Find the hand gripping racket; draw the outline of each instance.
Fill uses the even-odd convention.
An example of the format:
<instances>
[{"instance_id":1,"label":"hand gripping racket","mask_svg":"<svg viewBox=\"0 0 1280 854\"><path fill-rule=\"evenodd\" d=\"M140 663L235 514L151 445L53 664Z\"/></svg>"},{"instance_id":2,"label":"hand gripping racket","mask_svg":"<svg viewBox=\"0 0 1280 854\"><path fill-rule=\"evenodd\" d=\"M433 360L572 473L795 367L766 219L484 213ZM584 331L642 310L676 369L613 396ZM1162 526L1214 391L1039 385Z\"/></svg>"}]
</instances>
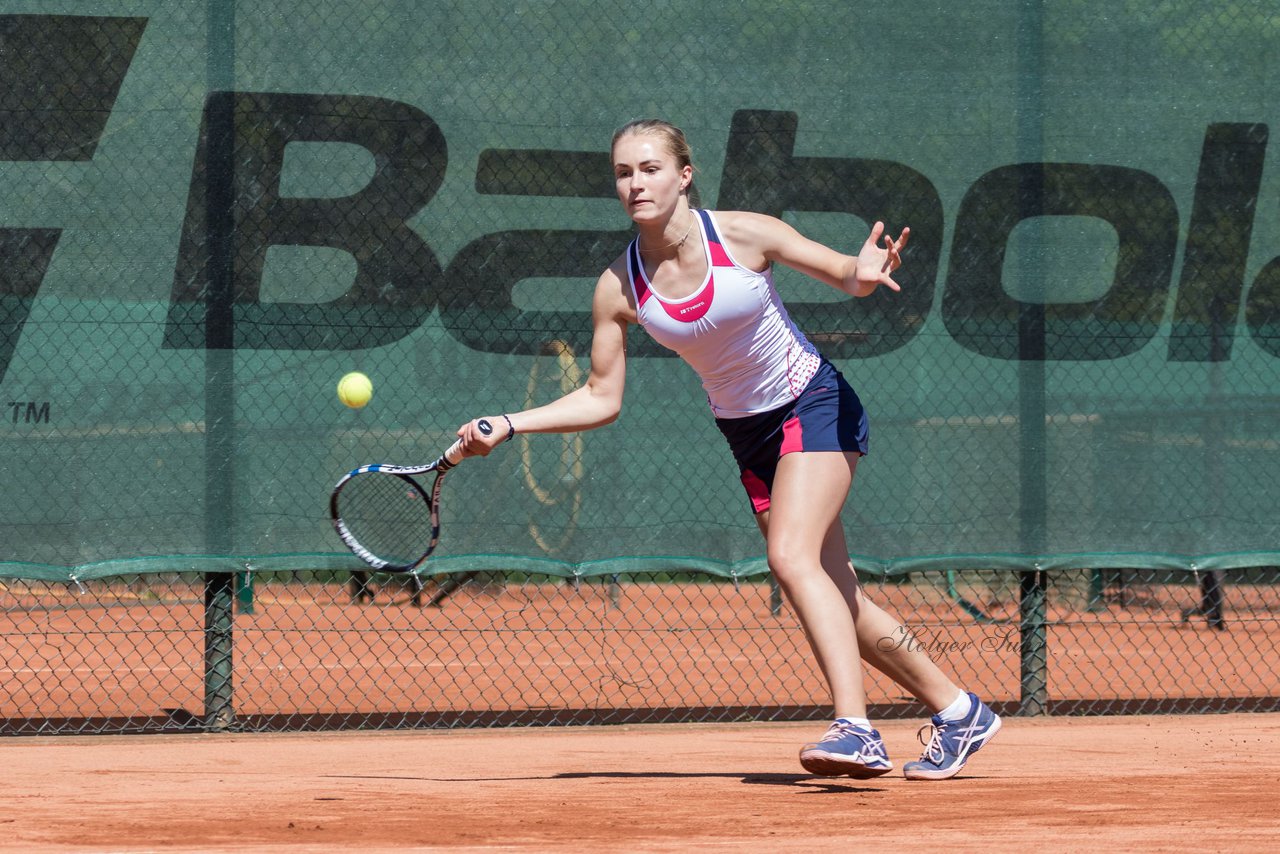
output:
<instances>
[{"instance_id":1,"label":"hand gripping racket","mask_svg":"<svg viewBox=\"0 0 1280 854\"><path fill-rule=\"evenodd\" d=\"M420 466L373 464L362 466L348 473L335 486L330 497L330 514L339 537L354 554L375 569L393 573L413 572L425 562L437 545L440 533L440 497L444 475L462 459L460 439L431 464ZM429 491L414 478L435 471L435 479ZM492 425L482 418L476 426L486 436L492 433Z\"/></svg>"}]
</instances>

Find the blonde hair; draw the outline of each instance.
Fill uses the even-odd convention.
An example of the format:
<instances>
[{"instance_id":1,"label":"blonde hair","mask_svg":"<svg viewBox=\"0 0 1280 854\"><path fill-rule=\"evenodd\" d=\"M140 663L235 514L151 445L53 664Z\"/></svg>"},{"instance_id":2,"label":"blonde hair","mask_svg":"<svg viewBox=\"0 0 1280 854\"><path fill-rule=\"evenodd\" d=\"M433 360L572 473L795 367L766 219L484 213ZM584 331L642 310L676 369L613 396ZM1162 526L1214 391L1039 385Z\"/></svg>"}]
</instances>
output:
<instances>
[{"instance_id":1,"label":"blonde hair","mask_svg":"<svg viewBox=\"0 0 1280 854\"><path fill-rule=\"evenodd\" d=\"M630 121L615 131L611 141L611 152L621 138L630 135L653 135L662 139L666 149L676 160L679 169L688 166L696 171L692 159L692 150L683 131L672 123L661 119L650 118ZM691 206L700 207L698 192L691 181L686 190Z\"/></svg>"}]
</instances>

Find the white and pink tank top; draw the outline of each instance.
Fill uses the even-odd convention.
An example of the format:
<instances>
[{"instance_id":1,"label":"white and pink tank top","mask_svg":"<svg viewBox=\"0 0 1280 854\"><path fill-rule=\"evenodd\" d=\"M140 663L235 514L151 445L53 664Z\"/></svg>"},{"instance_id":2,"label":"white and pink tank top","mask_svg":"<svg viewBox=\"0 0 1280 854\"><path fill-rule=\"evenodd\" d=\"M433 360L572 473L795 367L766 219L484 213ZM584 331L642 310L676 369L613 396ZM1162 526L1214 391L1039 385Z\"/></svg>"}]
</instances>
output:
<instances>
[{"instance_id":1,"label":"white and pink tank top","mask_svg":"<svg viewBox=\"0 0 1280 854\"><path fill-rule=\"evenodd\" d=\"M657 342L680 355L699 375L715 417L738 418L774 409L795 400L820 366L820 354L792 322L774 287L770 268L760 273L738 264L723 243L711 211L697 210L701 241L708 260L708 272L701 286L691 296L678 300L665 298L651 287L640 259L637 237L628 248L628 276L635 297L639 322Z\"/></svg>"}]
</instances>

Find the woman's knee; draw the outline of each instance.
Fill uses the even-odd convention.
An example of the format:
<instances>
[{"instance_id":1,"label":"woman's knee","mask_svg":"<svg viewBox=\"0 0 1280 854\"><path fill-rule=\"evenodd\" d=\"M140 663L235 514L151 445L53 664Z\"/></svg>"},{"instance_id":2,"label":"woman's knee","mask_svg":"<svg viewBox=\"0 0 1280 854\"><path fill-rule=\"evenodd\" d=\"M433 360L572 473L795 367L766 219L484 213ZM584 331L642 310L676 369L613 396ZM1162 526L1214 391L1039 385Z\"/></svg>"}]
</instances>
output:
<instances>
[{"instance_id":1,"label":"woman's knee","mask_svg":"<svg viewBox=\"0 0 1280 854\"><path fill-rule=\"evenodd\" d=\"M768 541L766 556L769 567L775 578L784 585L801 580L809 573L822 573L822 567L813 550L788 538L776 537Z\"/></svg>"}]
</instances>

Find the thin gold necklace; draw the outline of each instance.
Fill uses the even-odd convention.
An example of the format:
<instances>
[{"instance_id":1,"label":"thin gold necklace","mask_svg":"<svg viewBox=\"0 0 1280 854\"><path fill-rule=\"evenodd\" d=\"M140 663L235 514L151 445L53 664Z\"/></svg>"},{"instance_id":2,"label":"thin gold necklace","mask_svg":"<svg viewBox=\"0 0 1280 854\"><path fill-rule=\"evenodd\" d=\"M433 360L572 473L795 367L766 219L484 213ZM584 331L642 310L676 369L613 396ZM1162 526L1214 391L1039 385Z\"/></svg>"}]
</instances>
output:
<instances>
[{"instance_id":1,"label":"thin gold necklace","mask_svg":"<svg viewBox=\"0 0 1280 854\"><path fill-rule=\"evenodd\" d=\"M647 249L642 246L638 247L640 252L651 252L660 251L674 247L677 248L682 247L691 233L696 221L695 215L690 211L690 224L684 235L678 241L659 247Z\"/></svg>"}]
</instances>

